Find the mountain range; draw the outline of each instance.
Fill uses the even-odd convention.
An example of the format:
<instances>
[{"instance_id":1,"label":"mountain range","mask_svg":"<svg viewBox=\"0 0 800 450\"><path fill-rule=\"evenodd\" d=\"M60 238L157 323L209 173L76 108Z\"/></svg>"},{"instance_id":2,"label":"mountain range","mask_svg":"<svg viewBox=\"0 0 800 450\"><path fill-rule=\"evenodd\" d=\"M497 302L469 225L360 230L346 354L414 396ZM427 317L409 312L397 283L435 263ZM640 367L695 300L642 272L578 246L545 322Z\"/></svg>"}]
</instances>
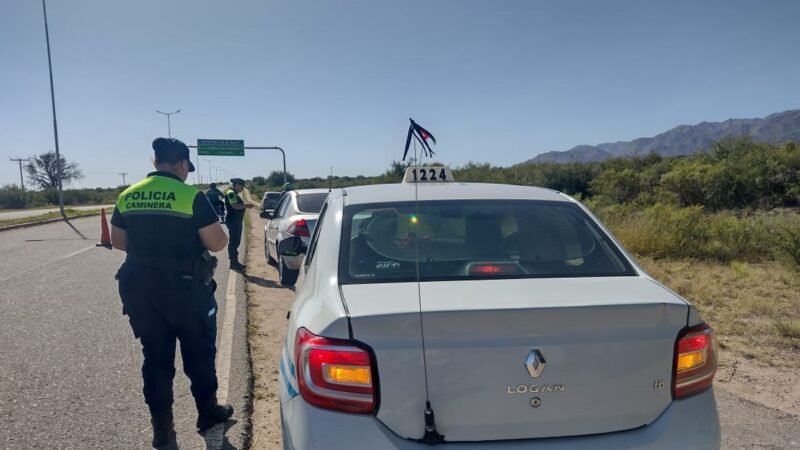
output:
<instances>
[{"instance_id":1,"label":"mountain range","mask_svg":"<svg viewBox=\"0 0 800 450\"><path fill-rule=\"evenodd\" d=\"M631 141L622 141L592 145L579 145L565 151L552 151L540 154L524 163L554 162L558 163L602 161L613 158L656 153L663 156L673 156L688 155L708 150L716 142L729 137L748 137L758 142L768 142L781 143L787 141L800 141L800 109L772 114L764 118L744 119L731 119L721 122L704 122L694 125L681 125L653 137L638 138Z\"/></svg>"}]
</instances>

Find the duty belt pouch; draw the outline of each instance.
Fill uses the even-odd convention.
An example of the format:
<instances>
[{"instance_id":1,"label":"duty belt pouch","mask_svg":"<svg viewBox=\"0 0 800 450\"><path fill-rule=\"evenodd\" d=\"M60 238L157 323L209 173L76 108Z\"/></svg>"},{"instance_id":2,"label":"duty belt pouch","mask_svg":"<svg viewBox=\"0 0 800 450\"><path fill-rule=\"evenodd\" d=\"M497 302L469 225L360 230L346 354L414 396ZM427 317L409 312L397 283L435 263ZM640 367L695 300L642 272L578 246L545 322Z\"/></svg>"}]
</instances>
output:
<instances>
[{"instance_id":1,"label":"duty belt pouch","mask_svg":"<svg viewBox=\"0 0 800 450\"><path fill-rule=\"evenodd\" d=\"M207 251L204 251L200 258L194 264L193 278L208 286L212 283L215 270L217 266L218 259Z\"/></svg>"}]
</instances>

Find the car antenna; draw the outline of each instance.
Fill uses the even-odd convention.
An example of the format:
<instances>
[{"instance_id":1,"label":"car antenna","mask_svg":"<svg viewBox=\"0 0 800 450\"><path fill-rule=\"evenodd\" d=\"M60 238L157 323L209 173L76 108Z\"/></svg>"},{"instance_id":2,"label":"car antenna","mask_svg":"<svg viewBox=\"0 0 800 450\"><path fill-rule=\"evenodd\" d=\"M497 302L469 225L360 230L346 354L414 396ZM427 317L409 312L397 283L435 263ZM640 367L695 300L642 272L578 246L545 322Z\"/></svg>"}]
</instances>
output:
<instances>
[{"instance_id":1,"label":"car antenna","mask_svg":"<svg viewBox=\"0 0 800 450\"><path fill-rule=\"evenodd\" d=\"M415 263L418 298L420 329L421 336L426 400L423 415L425 432L419 442L428 445L443 444L446 437L437 431L434 412L432 408L429 396L429 387L423 315L421 295L420 265L419 256L419 245L415 231L414 239ZM426 157L434 154L425 140L430 139L435 143L435 138L426 130L417 124L410 118L410 124L405 145L403 160L405 160L408 152L412 137L414 138L414 159L410 162L415 168L419 166L417 143L419 142L422 147L422 152ZM418 182L414 182L414 191L415 217L419 220Z\"/></svg>"}]
</instances>

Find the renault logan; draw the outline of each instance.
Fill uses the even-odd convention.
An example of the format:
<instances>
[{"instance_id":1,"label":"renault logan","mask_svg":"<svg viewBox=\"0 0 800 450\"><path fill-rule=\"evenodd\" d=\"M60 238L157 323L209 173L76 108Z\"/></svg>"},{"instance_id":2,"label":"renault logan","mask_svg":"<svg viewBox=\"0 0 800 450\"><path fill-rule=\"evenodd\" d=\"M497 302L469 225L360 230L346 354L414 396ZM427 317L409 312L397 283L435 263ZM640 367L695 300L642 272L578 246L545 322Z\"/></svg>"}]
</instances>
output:
<instances>
[{"instance_id":1,"label":"renault logan","mask_svg":"<svg viewBox=\"0 0 800 450\"><path fill-rule=\"evenodd\" d=\"M721 436L712 383L718 359L714 333L689 303L648 276L586 208L564 194L543 188L454 182L448 169L415 167L404 183L333 190L328 196L307 249L299 237L280 242L278 252L286 257L304 254L280 364L282 424L286 449L420 449L444 443L450 449L718 449Z\"/></svg>"}]
</instances>

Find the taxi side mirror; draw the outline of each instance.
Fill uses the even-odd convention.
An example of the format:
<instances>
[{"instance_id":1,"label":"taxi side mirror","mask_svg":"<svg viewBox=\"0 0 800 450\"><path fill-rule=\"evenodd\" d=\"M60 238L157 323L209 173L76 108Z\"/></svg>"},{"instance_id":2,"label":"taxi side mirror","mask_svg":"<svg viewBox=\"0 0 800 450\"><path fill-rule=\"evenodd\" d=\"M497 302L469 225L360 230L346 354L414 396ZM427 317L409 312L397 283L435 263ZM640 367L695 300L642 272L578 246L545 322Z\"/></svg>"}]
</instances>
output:
<instances>
[{"instance_id":1,"label":"taxi side mirror","mask_svg":"<svg viewBox=\"0 0 800 450\"><path fill-rule=\"evenodd\" d=\"M279 242L277 248L277 253L281 256L298 256L305 253L307 249L306 245L303 242L300 237L291 237L286 239Z\"/></svg>"},{"instance_id":2,"label":"taxi side mirror","mask_svg":"<svg viewBox=\"0 0 800 450\"><path fill-rule=\"evenodd\" d=\"M260 213L260 218L267 219L272 219L273 217L273 213L270 211L266 210L262 210Z\"/></svg>"}]
</instances>

